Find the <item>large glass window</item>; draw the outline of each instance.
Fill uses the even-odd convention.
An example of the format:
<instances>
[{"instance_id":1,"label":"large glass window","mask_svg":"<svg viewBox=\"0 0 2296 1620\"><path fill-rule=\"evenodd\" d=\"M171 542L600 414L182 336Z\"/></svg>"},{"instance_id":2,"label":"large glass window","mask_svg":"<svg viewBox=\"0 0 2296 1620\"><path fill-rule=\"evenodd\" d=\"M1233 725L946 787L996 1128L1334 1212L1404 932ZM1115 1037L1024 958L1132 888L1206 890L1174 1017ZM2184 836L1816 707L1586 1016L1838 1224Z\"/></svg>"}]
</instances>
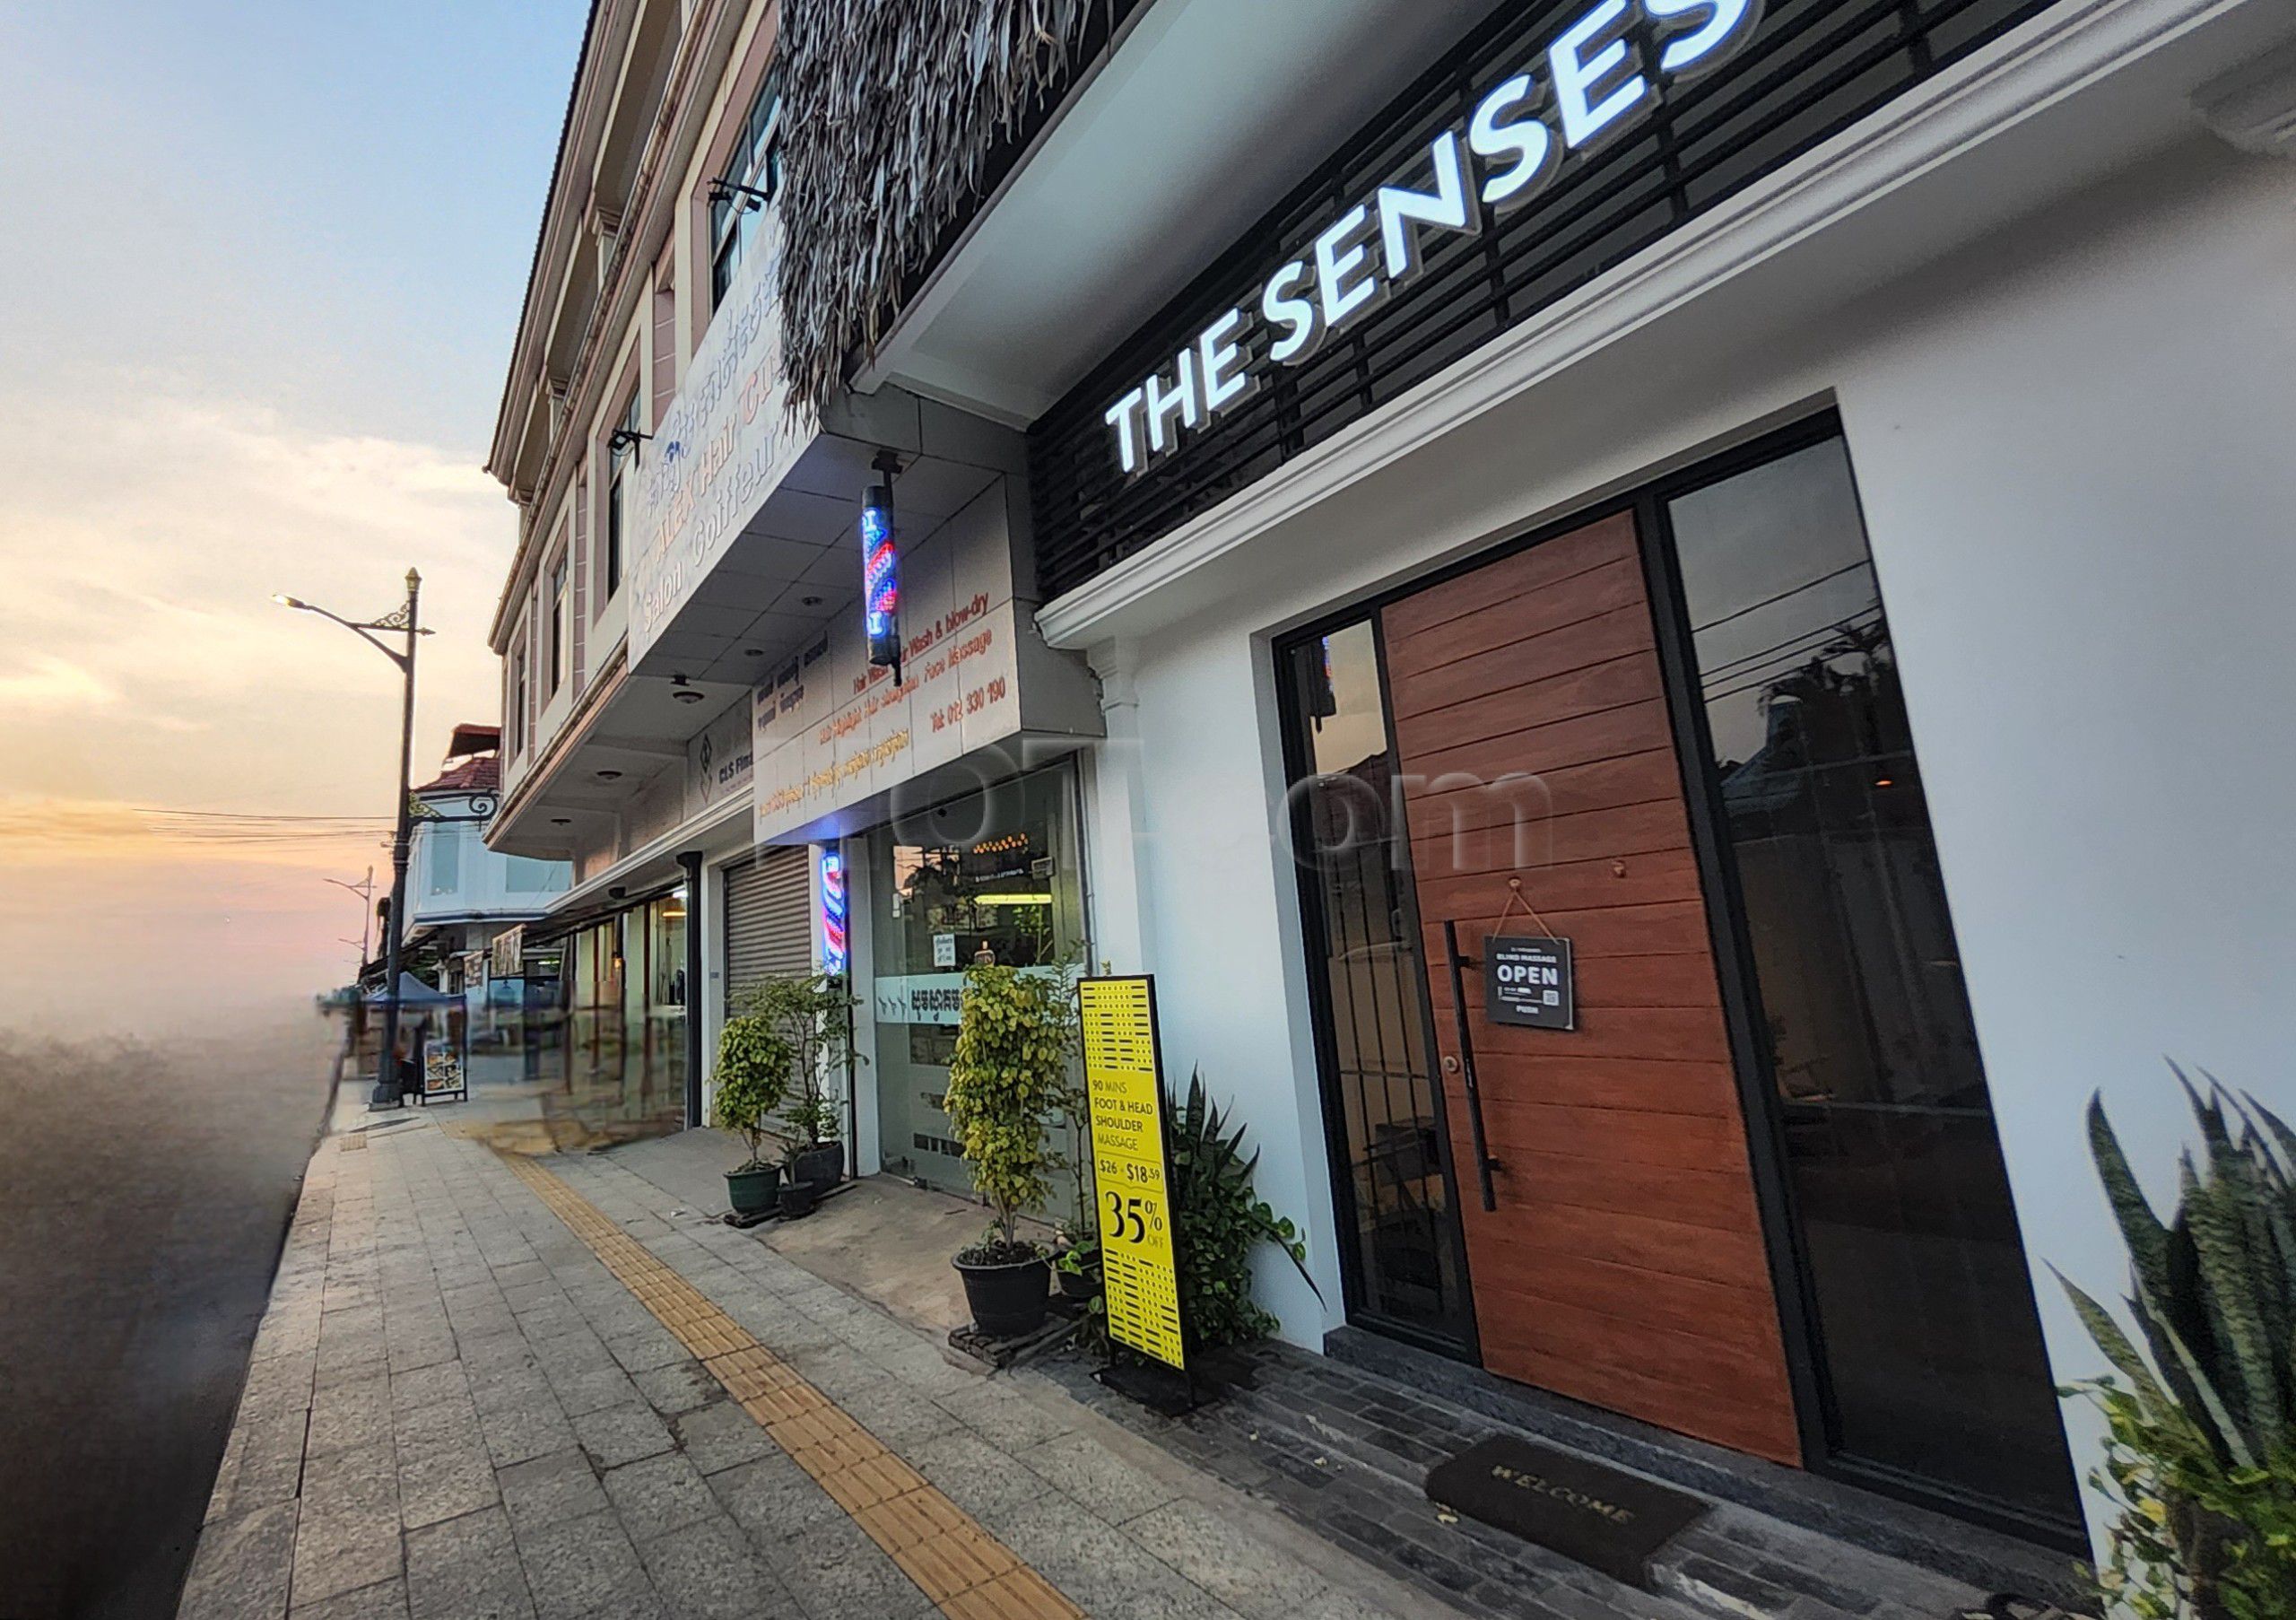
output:
<instances>
[{"instance_id":1,"label":"large glass window","mask_svg":"<svg viewBox=\"0 0 2296 1620\"><path fill-rule=\"evenodd\" d=\"M453 895L460 889L461 876L462 829L456 825L431 825L422 829L422 837L426 849L425 863L428 870L428 893L433 897Z\"/></svg>"},{"instance_id":2,"label":"large glass window","mask_svg":"<svg viewBox=\"0 0 2296 1620\"><path fill-rule=\"evenodd\" d=\"M1424 980L1395 782L1396 767L1374 628L1368 618L1294 645L1284 653L1285 712L1292 759L1292 830L1299 867L1324 1074L1326 1120L1346 1192L1345 1242L1352 1315L1455 1349L1473 1341L1462 1239L1446 1169L1442 1099L1431 1070Z\"/></svg>"},{"instance_id":3,"label":"large glass window","mask_svg":"<svg viewBox=\"0 0 2296 1620\"><path fill-rule=\"evenodd\" d=\"M1733 869L1783 1136L1786 1174L1819 1339L1831 1450L1837 1463L1909 1480L2048 1526L2077 1523L2069 1462L1998 1143L1892 646L1842 440L1831 437L1673 499L1666 504L1690 623L1726 858Z\"/></svg>"},{"instance_id":4,"label":"large glass window","mask_svg":"<svg viewBox=\"0 0 2296 1620\"><path fill-rule=\"evenodd\" d=\"M685 1093L688 980L686 891L681 889L647 906L641 921L646 936L646 962L642 1010L646 1045L646 1111L649 1117L669 1119L682 1116Z\"/></svg>"},{"instance_id":5,"label":"large glass window","mask_svg":"<svg viewBox=\"0 0 2296 1620\"><path fill-rule=\"evenodd\" d=\"M505 859L505 887L507 893L516 894L538 894L561 892L569 886L570 868L566 863L511 855Z\"/></svg>"},{"instance_id":6,"label":"large glass window","mask_svg":"<svg viewBox=\"0 0 2296 1620\"><path fill-rule=\"evenodd\" d=\"M710 222L713 306L722 302L744 257L762 210L755 205L778 194L781 173L779 64L770 66L750 109L711 202Z\"/></svg>"},{"instance_id":7,"label":"large glass window","mask_svg":"<svg viewBox=\"0 0 2296 1620\"><path fill-rule=\"evenodd\" d=\"M561 1084L564 1092L549 1110L563 1125L552 1128L554 1139L590 1145L664 1134L684 1126L685 999L688 995L684 893L681 890L583 928L570 937L565 991L566 1032Z\"/></svg>"},{"instance_id":8,"label":"large glass window","mask_svg":"<svg viewBox=\"0 0 2296 1620\"><path fill-rule=\"evenodd\" d=\"M1074 824L1073 769L1065 764L905 817L870 834L872 990L876 1027L875 1060L884 1167L948 1190L969 1193L972 1186L944 1106L965 968L979 960L1056 972L1084 962L1084 899L1080 845ZM1061 1214L1074 1202L1072 1191L1061 1190L1050 1214Z\"/></svg>"}]
</instances>

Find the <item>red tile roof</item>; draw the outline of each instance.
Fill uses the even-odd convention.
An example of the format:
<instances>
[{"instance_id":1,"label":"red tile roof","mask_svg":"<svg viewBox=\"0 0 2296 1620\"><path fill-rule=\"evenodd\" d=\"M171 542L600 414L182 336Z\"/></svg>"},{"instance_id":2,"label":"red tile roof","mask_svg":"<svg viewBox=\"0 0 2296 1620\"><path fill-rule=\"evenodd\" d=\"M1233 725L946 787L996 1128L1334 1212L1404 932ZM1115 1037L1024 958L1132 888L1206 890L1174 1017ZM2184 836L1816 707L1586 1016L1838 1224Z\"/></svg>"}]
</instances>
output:
<instances>
[{"instance_id":1,"label":"red tile roof","mask_svg":"<svg viewBox=\"0 0 2296 1620\"><path fill-rule=\"evenodd\" d=\"M500 758L493 754L480 754L451 766L437 778L414 788L416 794L453 793L497 793L500 787Z\"/></svg>"}]
</instances>

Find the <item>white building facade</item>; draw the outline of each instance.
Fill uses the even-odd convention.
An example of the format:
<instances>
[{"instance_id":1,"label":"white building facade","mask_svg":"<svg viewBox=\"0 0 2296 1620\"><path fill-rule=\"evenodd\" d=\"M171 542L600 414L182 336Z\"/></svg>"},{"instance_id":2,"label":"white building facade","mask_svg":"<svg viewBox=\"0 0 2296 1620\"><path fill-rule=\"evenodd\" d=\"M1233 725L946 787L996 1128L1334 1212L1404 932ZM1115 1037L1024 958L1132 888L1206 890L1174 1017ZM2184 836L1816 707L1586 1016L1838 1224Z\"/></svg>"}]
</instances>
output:
<instances>
[{"instance_id":1,"label":"white building facade","mask_svg":"<svg viewBox=\"0 0 2296 1620\"><path fill-rule=\"evenodd\" d=\"M1808 1481L1831 1519L1982 1579L2087 1545L2097 1426L2054 1386L2103 1369L2048 1268L2111 1293L2126 1264L2088 1160L2082 1111L2098 1092L2165 1199L2187 1120L2162 1053L2284 1103L2296 880L2277 828L2296 750L2276 611L2296 583L2286 425L2296 417L2296 15L2274 0L1935 0L1930 4L1152 0L1088 37L820 405L787 406L791 321L769 283L714 264L710 195L774 70L773 11L697 8L659 70L683 101L651 121L611 110L623 10L598 8L496 455L529 534L498 626L511 744L496 847L570 857L570 919L667 893L722 916L727 875L780 849L806 893L812 961L852 971L868 1068L852 1104L856 1165L962 1185L935 1107L965 962L1076 960L1156 975L1168 1067L1198 1067L1261 1149L1259 1192L1306 1232L1316 1292L1275 1265L1258 1282L1289 1338L1427 1380L1457 1375L1634 1437L1642 1462ZM860 608L859 505L888 456L900 524L905 670L873 665ZM769 257L816 223L767 209L743 249ZM747 788L725 798L713 771L745 735ZM1530 964L1528 1004L1484 974ZM705 1017L725 989L704 935Z\"/></svg>"},{"instance_id":2,"label":"white building facade","mask_svg":"<svg viewBox=\"0 0 2296 1620\"><path fill-rule=\"evenodd\" d=\"M1342 141L1032 430L1048 640L1089 652L1112 707L1092 806L1098 955L1157 975L1167 1050L1234 1096L1263 1143L1262 1190L1307 1224L1321 1302L1278 1267L1262 1283L1302 1343L1351 1323L1523 1384L2044 1546L2081 1546L2099 1425L2054 1385L2105 1370L2048 1268L2113 1293L2126 1264L2089 1160L2083 1110L2099 1091L2165 1202L2189 1122L2163 1053L2273 1097L2290 1034L2291 881L2268 806L2289 788L2289 675L2267 620L2296 579L2287 544L2296 177L2287 154L2296 15L2273 5L1934 6L1921 27L1865 7L1569 4L1507 10L1465 35ZM1572 942L1575 1023L1521 1029L1495 1017L1481 977L1492 936ZM1069 112L1082 146L1150 119L1153 57Z\"/></svg>"}]
</instances>

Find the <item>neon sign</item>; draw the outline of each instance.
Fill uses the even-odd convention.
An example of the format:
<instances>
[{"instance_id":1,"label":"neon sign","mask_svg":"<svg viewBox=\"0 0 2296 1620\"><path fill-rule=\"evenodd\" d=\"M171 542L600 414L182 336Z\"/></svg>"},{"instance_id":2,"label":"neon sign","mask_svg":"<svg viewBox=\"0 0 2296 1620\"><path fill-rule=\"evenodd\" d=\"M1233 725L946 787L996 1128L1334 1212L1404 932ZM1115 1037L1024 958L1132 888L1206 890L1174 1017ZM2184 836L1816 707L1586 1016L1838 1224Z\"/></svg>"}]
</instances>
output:
<instances>
[{"instance_id":1,"label":"neon sign","mask_svg":"<svg viewBox=\"0 0 2296 1620\"><path fill-rule=\"evenodd\" d=\"M1762 19L1763 0L1598 0L1552 39L1535 72L1518 71L1484 94L1464 127L1439 132L1417 161L1428 188L1385 184L1328 222L1301 257L1282 265L1265 280L1257 307L1230 309L1178 352L1170 370L1147 378L1105 412L1123 472L1134 475L1255 391L1265 364L1298 365L1420 273L1422 231L1477 232L1544 193L1569 161L1603 146L1646 118L1662 101L1664 85L1718 68L1751 39Z\"/></svg>"}]
</instances>

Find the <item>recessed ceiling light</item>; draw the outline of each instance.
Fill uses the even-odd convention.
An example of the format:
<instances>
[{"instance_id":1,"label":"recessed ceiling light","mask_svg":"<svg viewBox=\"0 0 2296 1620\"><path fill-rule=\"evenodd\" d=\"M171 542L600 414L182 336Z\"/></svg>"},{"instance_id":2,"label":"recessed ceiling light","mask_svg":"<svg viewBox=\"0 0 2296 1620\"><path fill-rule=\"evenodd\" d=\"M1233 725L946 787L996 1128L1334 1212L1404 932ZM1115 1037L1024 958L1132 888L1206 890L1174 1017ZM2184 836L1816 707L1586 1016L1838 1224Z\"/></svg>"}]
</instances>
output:
<instances>
[{"instance_id":1,"label":"recessed ceiling light","mask_svg":"<svg viewBox=\"0 0 2296 1620\"><path fill-rule=\"evenodd\" d=\"M558 826L567 826L572 824L570 817L551 817L551 824Z\"/></svg>"},{"instance_id":2,"label":"recessed ceiling light","mask_svg":"<svg viewBox=\"0 0 2296 1620\"><path fill-rule=\"evenodd\" d=\"M623 773L618 770L609 769L600 769L595 774L598 780L610 782L620 780Z\"/></svg>"},{"instance_id":3,"label":"recessed ceiling light","mask_svg":"<svg viewBox=\"0 0 2296 1620\"><path fill-rule=\"evenodd\" d=\"M694 703L703 701L704 694L690 686L686 676L681 673L673 676L673 695L675 700L684 703Z\"/></svg>"},{"instance_id":4,"label":"recessed ceiling light","mask_svg":"<svg viewBox=\"0 0 2296 1620\"><path fill-rule=\"evenodd\" d=\"M753 658L765 656L765 649L759 648L746 648L743 649L744 656Z\"/></svg>"},{"instance_id":5,"label":"recessed ceiling light","mask_svg":"<svg viewBox=\"0 0 2296 1620\"><path fill-rule=\"evenodd\" d=\"M801 598L801 605L807 607L814 607L822 605L825 599L822 597L817 595L809 595Z\"/></svg>"}]
</instances>

